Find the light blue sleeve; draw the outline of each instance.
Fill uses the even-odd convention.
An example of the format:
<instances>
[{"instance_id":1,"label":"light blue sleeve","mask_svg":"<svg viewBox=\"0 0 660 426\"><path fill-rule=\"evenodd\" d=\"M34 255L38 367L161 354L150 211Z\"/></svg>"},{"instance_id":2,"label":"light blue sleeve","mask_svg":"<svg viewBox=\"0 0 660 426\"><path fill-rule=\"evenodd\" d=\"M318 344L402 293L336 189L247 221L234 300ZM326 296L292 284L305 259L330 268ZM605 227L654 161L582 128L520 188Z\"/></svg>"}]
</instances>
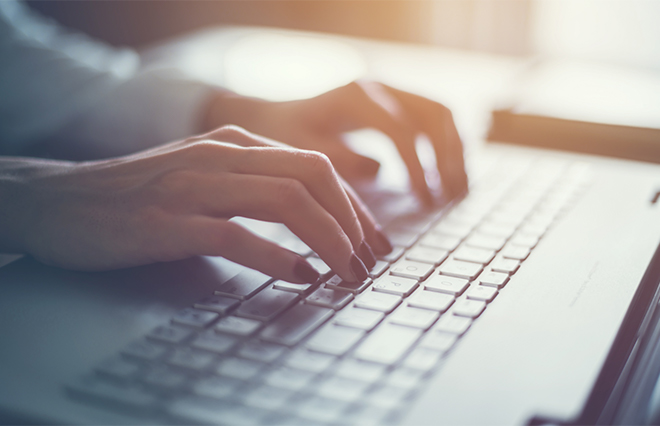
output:
<instances>
[{"instance_id":1,"label":"light blue sleeve","mask_svg":"<svg viewBox=\"0 0 660 426\"><path fill-rule=\"evenodd\" d=\"M100 152L106 155L119 155L188 136L198 132L202 105L214 89L202 83L187 80L173 71L156 70L145 72L141 70L140 56L130 49L117 49L92 40L81 34L67 32L56 24L36 14L19 1L0 0L0 154L20 154L33 144L65 141L70 146L85 146L87 150Z\"/></svg>"}]
</instances>

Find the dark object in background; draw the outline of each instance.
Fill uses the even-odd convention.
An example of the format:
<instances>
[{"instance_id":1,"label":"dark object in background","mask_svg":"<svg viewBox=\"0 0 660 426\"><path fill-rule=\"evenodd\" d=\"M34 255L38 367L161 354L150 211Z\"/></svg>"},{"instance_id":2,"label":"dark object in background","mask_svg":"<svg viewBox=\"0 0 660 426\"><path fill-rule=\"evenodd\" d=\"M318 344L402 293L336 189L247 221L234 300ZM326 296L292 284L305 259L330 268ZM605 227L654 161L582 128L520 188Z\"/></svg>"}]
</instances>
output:
<instances>
[{"instance_id":1,"label":"dark object in background","mask_svg":"<svg viewBox=\"0 0 660 426\"><path fill-rule=\"evenodd\" d=\"M660 77L653 73L617 66L566 60L556 60L536 64L529 69L517 80L510 99L503 108L493 110L488 140L523 145L593 154L656 163L660 163Z\"/></svg>"},{"instance_id":2,"label":"dark object in background","mask_svg":"<svg viewBox=\"0 0 660 426\"><path fill-rule=\"evenodd\" d=\"M492 121L487 140L523 145L607 156L656 163L660 163L660 129L646 128L571 120L531 114L518 113L513 109L501 109L492 111Z\"/></svg>"}]
</instances>

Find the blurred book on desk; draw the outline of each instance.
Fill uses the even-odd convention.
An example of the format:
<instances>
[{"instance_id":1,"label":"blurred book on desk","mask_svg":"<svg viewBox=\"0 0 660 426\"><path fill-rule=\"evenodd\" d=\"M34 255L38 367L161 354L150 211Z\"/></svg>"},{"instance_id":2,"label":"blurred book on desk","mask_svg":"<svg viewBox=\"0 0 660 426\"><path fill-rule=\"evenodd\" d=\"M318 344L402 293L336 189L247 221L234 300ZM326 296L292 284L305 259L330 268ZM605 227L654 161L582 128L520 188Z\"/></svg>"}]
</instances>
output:
<instances>
[{"instance_id":1,"label":"blurred book on desk","mask_svg":"<svg viewBox=\"0 0 660 426\"><path fill-rule=\"evenodd\" d=\"M660 163L660 73L618 66L570 60L554 60L536 63L524 72L511 93L511 97L493 111L488 140L524 145Z\"/></svg>"}]
</instances>

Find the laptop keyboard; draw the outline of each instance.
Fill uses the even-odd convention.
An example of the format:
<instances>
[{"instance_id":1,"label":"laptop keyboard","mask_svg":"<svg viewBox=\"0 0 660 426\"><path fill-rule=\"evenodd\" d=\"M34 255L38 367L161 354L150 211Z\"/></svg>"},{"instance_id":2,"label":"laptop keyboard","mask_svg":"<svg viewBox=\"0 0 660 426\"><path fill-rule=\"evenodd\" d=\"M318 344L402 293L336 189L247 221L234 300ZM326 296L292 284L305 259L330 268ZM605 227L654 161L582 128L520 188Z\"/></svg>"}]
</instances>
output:
<instances>
[{"instance_id":1,"label":"laptop keyboard","mask_svg":"<svg viewBox=\"0 0 660 426\"><path fill-rule=\"evenodd\" d=\"M299 240L288 246L306 257L323 275L316 284L301 285L278 281L249 269L219 286L216 292L175 315L169 323L156 328L141 340L132 343L67 389L70 396L163 423L282 424L394 424L431 375L437 372L463 336L490 305L506 295L506 286L546 233L585 188L586 165L537 162L521 169L501 168L481 179L466 198L443 210L396 217L386 228L395 250L378 260L365 282L352 283L341 280Z\"/></svg>"}]
</instances>

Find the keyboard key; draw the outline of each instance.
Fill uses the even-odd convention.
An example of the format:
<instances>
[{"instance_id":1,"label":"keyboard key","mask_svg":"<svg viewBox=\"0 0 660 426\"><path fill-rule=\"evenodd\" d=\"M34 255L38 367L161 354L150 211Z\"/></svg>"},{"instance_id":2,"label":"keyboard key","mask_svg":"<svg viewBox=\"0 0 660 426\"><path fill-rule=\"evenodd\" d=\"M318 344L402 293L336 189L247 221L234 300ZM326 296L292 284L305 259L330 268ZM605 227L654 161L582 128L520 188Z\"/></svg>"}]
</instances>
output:
<instances>
[{"instance_id":1,"label":"keyboard key","mask_svg":"<svg viewBox=\"0 0 660 426\"><path fill-rule=\"evenodd\" d=\"M285 291L277 290L272 287L267 287L251 299L243 303L236 311L236 315L241 317L250 318L262 321L267 321L272 319L294 303L300 298L297 294Z\"/></svg>"},{"instance_id":2,"label":"keyboard key","mask_svg":"<svg viewBox=\"0 0 660 426\"><path fill-rule=\"evenodd\" d=\"M390 365L396 363L403 355L416 341L423 332L420 330L388 323L385 323L380 326L361 343L357 348L354 355L357 359Z\"/></svg>"},{"instance_id":3,"label":"keyboard key","mask_svg":"<svg viewBox=\"0 0 660 426\"><path fill-rule=\"evenodd\" d=\"M315 256L313 256L306 259L311 266L319 272L321 279L324 279L330 276L332 272L331 268L321 259Z\"/></svg>"},{"instance_id":4,"label":"keyboard key","mask_svg":"<svg viewBox=\"0 0 660 426\"><path fill-rule=\"evenodd\" d=\"M122 355L143 360L152 361L160 358L168 351L167 347L156 343L145 340L139 340L131 343L121 350Z\"/></svg>"},{"instance_id":5,"label":"keyboard key","mask_svg":"<svg viewBox=\"0 0 660 426\"><path fill-rule=\"evenodd\" d=\"M519 232L523 235L530 236L534 237L538 239L546 232L547 228L543 226L534 225L530 223L526 223L521 226Z\"/></svg>"},{"instance_id":6,"label":"keyboard key","mask_svg":"<svg viewBox=\"0 0 660 426\"><path fill-rule=\"evenodd\" d=\"M390 231L385 231L392 245L399 246L407 248L413 245L417 239L417 233L413 232L409 232L402 230L394 230Z\"/></svg>"},{"instance_id":7,"label":"keyboard key","mask_svg":"<svg viewBox=\"0 0 660 426\"><path fill-rule=\"evenodd\" d=\"M278 368L269 372L264 378L264 382L268 385L279 388L295 391L301 390L308 385L315 376L315 373L310 372L288 367L278 367Z\"/></svg>"},{"instance_id":8,"label":"keyboard key","mask_svg":"<svg viewBox=\"0 0 660 426\"><path fill-rule=\"evenodd\" d=\"M179 312L172 318L172 322L182 325L200 329L207 327L220 317L218 313L200 310L198 309L188 308Z\"/></svg>"},{"instance_id":9,"label":"keyboard key","mask_svg":"<svg viewBox=\"0 0 660 426\"><path fill-rule=\"evenodd\" d=\"M240 336L249 336L258 330L263 325L260 321L232 316L222 318L222 319L216 323L214 330L218 332L232 334Z\"/></svg>"},{"instance_id":10,"label":"keyboard key","mask_svg":"<svg viewBox=\"0 0 660 426\"><path fill-rule=\"evenodd\" d=\"M197 380L191 387L193 393L200 396L218 399L224 399L233 395L241 385L241 381L230 379L225 377L209 376Z\"/></svg>"},{"instance_id":11,"label":"keyboard key","mask_svg":"<svg viewBox=\"0 0 660 426\"><path fill-rule=\"evenodd\" d=\"M410 389L414 389L419 387L420 382L424 379L426 372L408 368L404 366L399 366L391 372L387 377L385 381L388 385L401 388Z\"/></svg>"},{"instance_id":12,"label":"keyboard key","mask_svg":"<svg viewBox=\"0 0 660 426\"><path fill-rule=\"evenodd\" d=\"M457 296L463 293L468 286L468 280L460 278L444 275L434 275L424 283L424 288L427 290L445 293Z\"/></svg>"},{"instance_id":13,"label":"keyboard key","mask_svg":"<svg viewBox=\"0 0 660 426\"><path fill-rule=\"evenodd\" d=\"M210 330L201 334L192 341L191 346L196 348L201 349L219 354L223 354L226 353L234 347L239 340L235 337L216 333Z\"/></svg>"},{"instance_id":14,"label":"keyboard key","mask_svg":"<svg viewBox=\"0 0 660 426\"><path fill-rule=\"evenodd\" d=\"M345 411L349 404L346 402L320 397L312 397L304 400L296 405L296 414L304 419L310 420L314 422L329 423L334 423L339 420L343 419L342 414ZM288 425L288 422L283 423Z\"/></svg>"},{"instance_id":15,"label":"keyboard key","mask_svg":"<svg viewBox=\"0 0 660 426\"><path fill-rule=\"evenodd\" d=\"M486 306L486 302L478 300L463 299L456 302L453 307L453 311L454 315L462 316L472 318L476 318L482 313Z\"/></svg>"},{"instance_id":16,"label":"keyboard key","mask_svg":"<svg viewBox=\"0 0 660 426\"><path fill-rule=\"evenodd\" d=\"M410 260L424 263L428 263L436 266L446 259L448 255L448 250L436 249L419 245L419 246L414 247L406 253L406 259Z\"/></svg>"},{"instance_id":17,"label":"keyboard key","mask_svg":"<svg viewBox=\"0 0 660 426\"><path fill-rule=\"evenodd\" d=\"M466 237L472 230L472 226L466 223L464 223L454 220L449 220L445 219L433 228L432 232L453 236L462 239Z\"/></svg>"},{"instance_id":18,"label":"keyboard key","mask_svg":"<svg viewBox=\"0 0 660 426\"><path fill-rule=\"evenodd\" d=\"M277 410L284 407L293 396L294 392L279 388L263 385L251 391L245 396L244 401L245 405L266 410Z\"/></svg>"},{"instance_id":19,"label":"keyboard key","mask_svg":"<svg viewBox=\"0 0 660 426\"><path fill-rule=\"evenodd\" d=\"M508 238L514 233L516 228L515 225L498 223L490 221L487 221L478 227L477 231L481 234L504 238Z\"/></svg>"},{"instance_id":20,"label":"keyboard key","mask_svg":"<svg viewBox=\"0 0 660 426\"><path fill-rule=\"evenodd\" d=\"M353 409L344 417L346 424L351 424L363 426L377 426L390 423L387 420L389 415L389 411L376 407L364 405Z\"/></svg>"},{"instance_id":21,"label":"keyboard key","mask_svg":"<svg viewBox=\"0 0 660 426\"><path fill-rule=\"evenodd\" d=\"M98 365L95 369L96 372L100 374L124 381L130 380L136 376L140 370L139 365L121 358L113 358Z\"/></svg>"},{"instance_id":22,"label":"keyboard key","mask_svg":"<svg viewBox=\"0 0 660 426\"><path fill-rule=\"evenodd\" d=\"M488 286L500 288L504 286L509 280L509 275L503 273L490 271L486 270L478 277L478 282L483 285Z\"/></svg>"},{"instance_id":23,"label":"keyboard key","mask_svg":"<svg viewBox=\"0 0 660 426\"><path fill-rule=\"evenodd\" d=\"M379 256L379 259L389 263L392 263L398 260L403 254L405 250L405 248L400 246L394 246L392 251L389 253L385 255Z\"/></svg>"},{"instance_id":24,"label":"keyboard key","mask_svg":"<svg viewBox=\"0 0 660 426\"><path fill-rule=\"evenodd\" d=\"M173 366L194 370L203 370L210 366L216 359L214 355L205 351L201 351L185 347L178 347L168 357L166 360L167 363Z\"/></svg>"},{"instance_id":25,"label":"keyboard key","mask_svg":"<svg viewBox=\"0 0 660 426\"><path fill-rule=\"evenodd\" d=\"M385 409L391 409L401 405L410 393L410 390L402 388L398 388L390 386L381 386L370 395L367 401L368 404Z\"/></svg>"},{"instance_id":26,"label":"keyboard key","mask_svg":"<svg viewBox=\"0 0 660 426\"><path fill-rule=\"evenodd\" d=\"M454 258L461 261L465 261L482 264L487 264L494 258L495 254L493 250L477 248L464 245L456 250L453 254Z\"/></svg>"},{"instance_id":27,"label":"keyboard key","mask_svg":"<svg viewBox=\"0 0 660 426\"><path fill-rule=\"evenodd\" d=\"M285 365L302 370L318 373L325 371L337 358L334 356L322 353L310 351L305 349L299 349L290 354L285 361Z\"/></svg>"},{"instance_id":28,"label":"keyboard key","mask_svg":"<svg viewBox=\"0 0 660 426\"><path fill-rule=\"evenodd\" d=\"M382 377L386 370L386 366L379 364L349 358L340 362L332 373L339 377L347 378L369 383L374 383Z\"/></svg>"},{"instance_id":29,"label":"keyboard key","mask_svg":"<svg viewBox=\"0 0 660 426\"><path fill-rule=\"evenodd\" d=\"M420 239L419 245L423 246L450 251L454 250L459 244L461 240L460 238L454 236L436 233L429 233Z\"/></svg>"},{"instance_id":30,"label":"keyboard key","mask_svg":"<svg viewBox=\"0 0 660 426\"><path fill-rule=\"evenodd\" d=\"M519 261L524 260L529 256L530 250L529 248L520 246L508 245L502 250L501 255L505 258L514 259Z\"/></svg>"},{"instance_id":31,"label":"keyboard key","mask_svg":"<svg viewBox=\"0 0 660 426\"><path fill-rule=\"evenodd\" d=\"M374 266L369 272L369 276L372 278L376 278L380 276L386 271L389 266L389 263L385 261L381 260L377 260L375 265Z\"/></svg>"},{"instance_id":32,"label":"keyboard key","mask_svg":"<svg viewBox=\"0 0 660 426\"><path fill-rule=\"evenodd\" d=\"M334 312L332 309L304 304L298 304L269 324L264 328L260 335L263 340L288 346L293 346L306 337L307 335L320 326L332 316Z\"/></svg>"},{"instance_id":33,"label":"keyboard key","mask_svg":"<svg viewBox=\"0 0 660 426\"><path fill-rule=\"evenodd\" d=\"M172 391L181 388L187 380L187 376L184 374L162 365L153 366L140 378L144 383L152 387L160 388L162 390Z\"/></svg>"},{"instance_id":34,"label":"keyboard key","mask_svg":"<svg viewBox=\"0 0 660 426\"><path fill-rule=\"evenodd\" d=\"M441 331L458 335L465 333L470 326L472 321L468 318L449 314L444 314L440 319L433 328L434 330Z\"/></svg>"},{"instance_id":35,"label":"keyboard key","mask_svg":"<svg viewBox=\"0 0 660 426\"><path fill-rule=\"evenodd\" d=\"M194 334L191 330L177 327L169 326L159 326L150 332L147 336L148 338L168 343L177 344L181 343L186 340Z\"/></svg>"},{"instance_id":36,"label":"keyboard key","mask_svg":"<svg viewBox=\"0 0 660 426\"><path fill-rule=\"evenodd\" d=\"M222 315L225 315L232 310L237 307L240 303L239 301L233 298L226 297L220 296L210 296L203 299L198 303L194 304L194 308L210 311L216 312Z\"/></svg>"},{"instance_id":37,"label":"keyboard key","mask_svg":"<svg viewBox=\"0 0 660 426\"><path fill-rule=\"evenodd\" d=\"M403 306L395 311L388 319L390 323L406 326L417 328L424 330L430 328L439 317L439 313L434 311L406 306Z\"/></svg>"},{"instance_id":38,"label":"keyboard key","mask_svg":"<svg viewBox=\"0 0 660 426\"><path fill-rule=\"evenodd\" d=\"M94 376L88 376L67 385L66 388L74 397L95 402L101 402L133 411L141 413L146 413L150 412L155 408L158 401L156 397L150 393L135 387L129 387Z\"/></svg>"},{"instance_id":39,"label":"keyboard key","mask_svg":"<svg viewBox=\"0 0 660 426\"><path fill-rule=\"evenodd\" d=\"M300 284L294 283L278 280L273 283L273 288L284 291L288 291L299 294L303 294L309 291L314 285L308 283L304 284Z\"/></svg>"},{"instance_id":40,"label":"keyboard key","mask_svg":"<svg viewBox=\"0 0 660 426\"><path fill-rule=\"evenodd\" d=\"M346 327L333 324L328 324L312 336L305 344L307 348L314 351L321 352L332 355L341 356L347 352L360 340L366 331L358 329Z\"/></svg>"},{"instance_id":41,"label":"keyboard key","mask_svg":"<svg viewBox=\"0 0 660 426\"><path fill-rule=\"evenodd\" d=\"M362 282L351 282L343 280L338 276L334 275L325 283L324 287L329 289L345 291L355 294L360 293L367 289L372 282L371 278L367 278Z\"/></svg>"},{"instance_id":42,"label":"keyboard key","mask_svg":"<svg viewBox=\"0 0 660 426\"><path fill-rule=\"evenodd\" d=\"M215 293L218 295L231 297L242 300L248 299L256 294L267 285L272 279L263 273L253 270L244 270L236 276L220 286Z\"/></svg>"},{"instance_id":43,"label":"keyboard key","mask_svg":"<svg viewBox=\"0 0 660 426\"><path fill-rule=\"evenodd\" d=\"M450 276L472 280L480 273L482 269L482 265L470 262L466 262L453 259L451 258L447 260L440 266L439 271L442 274Z\"/></svg>"},{"instance_id":44,"label":"keyboard key","mask_svg":"<svg viewBox=\"0 0 660 426\"><path fill-rule=\"evenodd\" d=\"M399 261L393 265L390 270L391 275L418 280L424 280L434 271L434 265L407 260L404 259Z\"/></svg>"},{"instance_id":45,"label":"keyboard key","mask_svg":"<svg viewBox=\"0 0 660 426\"><path fill-rule=\"evenodd\" d=\"M264 367L264 364L258 362L245 359L233 358L226 358L216 369L216 373L223 376L234 378L240 380L248 380L254 378L261 372Z\"/></svg>"},{"instance_id":46,"label":"keyboard key","mask_svg":"<svg viewBox=\"0 0 660 426\"><path fill-rule=\"evenodd\" d=\"M466 294L469 299L480 300L486 302L490 302L494 299L498 292L497 288L493 287L489 287L481 285L473 285L468 290Z\"/></svg>"},{"instance_id":47,"label":"keyboard key","mask_svg":"<svg viewBox=\"0 0 660 426\"><path fill-rule=\"evenodd\" d=\"M520 263L518 260L513 259L509 259L499 256L488 266L495 272L505 273L510 275L515 273L519 269Z\"/></svg>"},{"instance_id":48,"label":"keyboard key","mask_svg":"<svg viewBox=\"0 0 660 426\"><path fill-rule=\"evenodd\" d=\"M520 233L513 236L509 242L511 244L515 246L520 246L525 247L530 249L536 246L539 240L537 237L523 234Z\"/></svg>"},{"instance_id":49,"label":"keyboard key","mask_svg":"<svg viewBox=\"0 0 660 426\"><path fill-rule=\"evenodd\" d=\"M339 312L333 322L339 325L361 329L369 332L372 329L384 318L384 314L381 312L353 307L349 307Z\"/></svg>"},{"instance_id":50,"label":"keyboard key","mask_svg":"<svg viewBox=\"0 0 660 426\"><path fill-rule=\"evenodd\" d=\"M354 402L362 396L370 383L363 382L341 377L332 377L321 383L316 391L320 396L350 403Z\"/></svg>"},{"instance_id":51,"label":"keyboard key","mask_svg":"<svg viewBox=\"0 0 660 426\"><path fill-rule=\"evenodd\" d=\"M424 335L419 345L420 348L427 348L441 353L445 353L451 349L458 339L457 334L441 331L437 329L437 328Z\"/></svg>"},{"instance_id":52,"label":"keyboard key","mask_svg":"<svg viewBox=\"0 0 660 426\"><path fill-rule=\"evenodd\" d=\"M369 309L389 313L401 303L401 298L395 295L382 293L374 291L369 291L356 298L355 302L355 306L359 308Z\"/></svg>"},{"instance_id":53,"label":"keyboard key","mask_svg":"<svg viewBox=\"0 0 660 426\"><path fill-rule=\"evenodd\" d=\"M505 245L506 239L501 237L493 236L479 233L475 233L466 238L466 244L469 246L486 249L495 250L495 251L499 250Z\"/></svg>"},{"instance_id":54,"label":"keyboard key","mask_svg":"<svg viewBox=\"0 0 660 426\"><path fill-rule=\"evenodd\" d=\"M412 279L396 277L388 275L380 278L374 283L373 290L374 291L392 294L403 297L407 297L412 291L416 289L418 285L416 280Z\"/></svg>"},{"instance_id":55,"label":"keyboard key","mask_svg":"<svg viewBox=\"0 0 660 426\"><path fill-rule=\"evenodd\" d=\"M250 425L259 424L261 419L261 412L252 408L245 407L235 404L225 403L215 400L193 396L184 396L186 397L176 398L167 404L167 408L168 414L176 419L178 424L205 424Z\"/></svg>"},{"instance_id":56,"label":"keyboard key","mask_svg":"<svg viewBox=\"0 0 660 426\"><path fill-rule=\"evenodd\" d=\"M273 361L283 354L286 348L283 346L256 340L251 340L244 343L237 352L240 357L266 363L269 363Z\"/></svg>"},{"instance_id":57,"label":"keyboard key","mask_svg":"<svg viewBox=\"0 0 660 426\"><path fill-rule=\"evenodd\" d=\"M403 365L408 368L426 371L433 369L439 362L443 354L437 351L424 348L416 348L404 359Z\"/></svg>"},{"instance_id":58,"label":"keyboard key","mask_svg":"<svg viewBox=\"0 0 660 426\"><path fill-rule=\"evenodd\" d=\"M305 302L306 303L318 306L330 308L335 310L339 310L351 301L355 297L351 293L343 291L339 291L329 288L319 288L313 292L313 293L306 297Z\"/></svg>"},{"instance_id":59,"label":"keyboard key","mask_svg":"<svg viewBox=\"0 0 660 426\"><path fill-rule=\"evenodd\" d=\"M432 310L441 313L446 311L453 303L455 299L453 295L440 293L433 291L423 290L425 291L419 291L412 295L407 301L408 305L413 307Z\"/></svg>"}]
</instances>

